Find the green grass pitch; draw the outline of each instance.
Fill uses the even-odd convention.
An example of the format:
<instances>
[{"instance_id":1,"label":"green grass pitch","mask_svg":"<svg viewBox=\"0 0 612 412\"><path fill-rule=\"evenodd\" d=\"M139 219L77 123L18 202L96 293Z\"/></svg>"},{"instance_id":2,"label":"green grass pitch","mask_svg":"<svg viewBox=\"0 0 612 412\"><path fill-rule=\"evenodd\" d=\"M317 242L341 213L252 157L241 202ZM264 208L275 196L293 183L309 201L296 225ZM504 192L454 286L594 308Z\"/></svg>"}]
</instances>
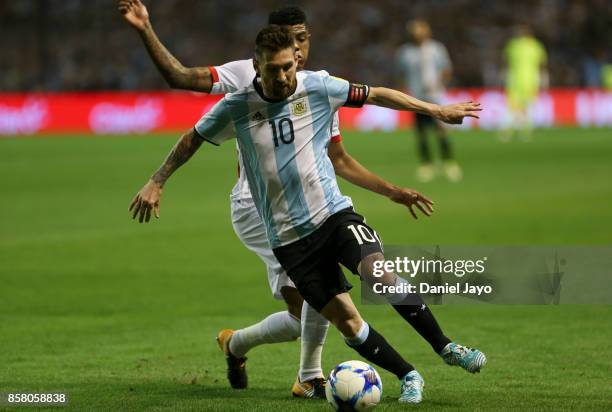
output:
<instances>
[{"instance_id":1,"label":"green grass pitch","mask_svg":"<svg viewBox=\"0 0 612 412\"><path fill-rule=\"evenodd\" d=\"M262 263L239 243L230 226L228 194L235 180L235 151L232 143L218 148L205 144L193 160L173 177L165 189L160 220L143 226L131 221L127 209L130 200L162 160L176 139L165 136L123 137L39 137L0 140L0 392L68 392L71 410L326 411L326 402L293 400L289 392L299 366L298 342L256 348L249 354L250 389L243 391L230 390L225 378L225 364L213 338L219 329L244 327L284 307L270 296ZM387 244L502 244L612 244L612 132L608 129L556 129L536 132L532 142L499 143L492 132L453 133L457 156L465 171L465 181L454 185L441 179L429 184L414 183L415 147L411 133L344 133L345 146L362 163L394 183L417 188L437 202L435 216L414 221L403 207L343 182L341 186ZM612 363L608 346L612 340L612 306L509 306L467 305L433 307L446 333L457 341L483 349L490 360L483 372L474 376L443 364L422 339L387 306L362 306L362 314L421 372L426 382L424 402L417 407L397 404L398 382L389 373L382 373L384 392L379 411L418 410L612 410ZM323 358L324 369L358 356L344 345L338 333L331 329Z\"/></svg>"}]
</instances>

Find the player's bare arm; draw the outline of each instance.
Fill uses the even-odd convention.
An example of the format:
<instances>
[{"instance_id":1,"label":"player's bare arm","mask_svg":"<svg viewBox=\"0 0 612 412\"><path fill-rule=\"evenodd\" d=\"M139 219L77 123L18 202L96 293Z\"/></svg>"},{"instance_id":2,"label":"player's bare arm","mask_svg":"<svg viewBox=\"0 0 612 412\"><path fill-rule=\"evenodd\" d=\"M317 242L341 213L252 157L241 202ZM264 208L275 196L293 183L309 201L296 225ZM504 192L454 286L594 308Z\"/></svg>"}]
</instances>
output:
<instances>
[{"instance_id":1,"label":"player's bare arm","mask_svg":"<svg viewBox=\"0 0 612 412\"><path fill-rule=\"evenodd\" d=\"M431 116L446 123L453 124L461 124L465 117L479 118L478 112L482 110L479 103L475 102L466 102L448 105L439 105L425 102L403 93L396 90L380 87L370 87L369 94L365 104L371 104L398 110L411 111Z\"/></svg>"},{"instance_id":2,"label":"player's bare arm","mask_svg":"<svg viewBox=\"0 0 612 412\"><path fill-rule=\"evenodd\" d=\"M125 20L138 31L149 54L160 72L171 87L176 88L210 93L213 83L212 76L208 67L195 67L189 68L180 63L167 49L161 42L152 27L146 6L139 0L120 0L118 7Z\"/></svg>"},{"instance_id":3,"label":"player's bare arm","mask_svg":"<svg viewBox=\"0 0 612 412\"><path fill-rule=\"evenodd\" d=\"M131 202L129 209L133 214L133 219L139 216L139 222L149 222L151 217L151 211L157 219L160 217L160 203L163 187L166 182L175 171L189 160L192 156L202 145L203 139L198 136L193 129L185 134L180 139L170 152L164 162L145 185L137 194Z\"/></svg>"},{"instance_id":4,"label":"player's bare arm","mask_svg":"<svg viewBox=\"0 0 612 412\"><path fill-rule=\"evenodd\" d=\"M413 207L418 208L425 216L430 216L433 212L433 202L423 195L412 189L398 187L383 179L366 168L350 155L345 149L342 142L332 142L328 149L328 155L334 167L335 173L351 183L384 196L397 203L405 205L416 220L418 218Z\"/></svg>"}]
</instances>

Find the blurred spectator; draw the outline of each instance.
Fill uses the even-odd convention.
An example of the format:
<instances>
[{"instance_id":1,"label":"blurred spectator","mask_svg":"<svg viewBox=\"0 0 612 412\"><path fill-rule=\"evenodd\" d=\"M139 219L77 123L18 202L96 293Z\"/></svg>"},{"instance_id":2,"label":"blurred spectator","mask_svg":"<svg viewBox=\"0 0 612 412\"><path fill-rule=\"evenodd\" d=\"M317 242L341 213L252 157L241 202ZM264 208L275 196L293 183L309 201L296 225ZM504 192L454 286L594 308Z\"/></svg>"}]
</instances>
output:
<instances>
[{"instance_id":1,"label":"blurred spectator","mask_svg":"<svg viewBox=\"0 0 612 412\"><path fill-rule=\"evenodd\" d=\"M612 40L612 9L608 0L536 0L527 2L475 0L352 0L340 1L318 0L296 0L308 12L313 34L313 49L310 65L313 69L324 68L337 75L372 84L391 85L394 77L393 55L403 39L405 21L419 17L430 22L437 38L447 46L455 68L454 84L460 86L501 86L501 48L510 35L510 28L520 20L536 28L536 35L549 51L551 86L576 86L587 85L586 62L597 48L603 48L609 57ZM147 57L137 37L121 20L114 0L0 0L0 57L0 91L27 90L159 89L168 88ZM158 33L163 42L187 65L213 64L251 56L254 35L265 23L268 11L287 4L279 0L210 0L145 0Z\"/></svg>"}]
</instances>

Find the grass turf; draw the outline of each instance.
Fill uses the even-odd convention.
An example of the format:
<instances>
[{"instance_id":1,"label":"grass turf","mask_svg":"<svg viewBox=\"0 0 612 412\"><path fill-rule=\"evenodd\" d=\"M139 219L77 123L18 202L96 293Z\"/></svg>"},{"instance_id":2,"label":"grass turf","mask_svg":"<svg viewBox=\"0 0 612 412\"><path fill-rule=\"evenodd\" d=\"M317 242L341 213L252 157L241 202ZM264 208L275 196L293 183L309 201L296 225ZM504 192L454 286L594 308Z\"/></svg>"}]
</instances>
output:
<instances>
[{"instance_id":1,"label":"grass turf","mask_svg":"<svg viewBox=\"0 0 612 412\"><path fill-rule=\"evenodd\" d=\"M162 204L162 219L145 226L130 221L126 205L174 143L165 136L99 138L51 137L1 140L0 149L0 392L68 392L71 410L328 410L326 403L294 400L288 394L298 368L299 344L291 343L255 348L249 356L250 390L231 391L225 379L224 361L213 339L219 328L245 326L284 306L271 298L261 262L241 245L230 228L228 194L235 180L235 152L231 143L216 149L208 145L168 183ZM413 140L404 134L345 134L345 146L362 163L394 183L419 188L436 202L435 217L413 221L405 209L380 197L341 182L342 189L388 244L612 244L612 140L607 129L537 131L532 142L500 144L490 132L455 133L457 156L465 171L465 181L455 185L439 179L427 185L414 183L415 158ZM362 306L362 314L419 369L426 381L425 399L418 410L484 409L611 410L612 362L605 352L612 337L612 306L440 306L433 309L449 337L485 350L490 364L476 377L442 364L425 343L388 307ZM357 357L332 329L322 359L326 371L339 362ZM383 372L384 398L378 411L414 409L396 403L397 383L393 376Z\"/></svg>"}]
</instances>

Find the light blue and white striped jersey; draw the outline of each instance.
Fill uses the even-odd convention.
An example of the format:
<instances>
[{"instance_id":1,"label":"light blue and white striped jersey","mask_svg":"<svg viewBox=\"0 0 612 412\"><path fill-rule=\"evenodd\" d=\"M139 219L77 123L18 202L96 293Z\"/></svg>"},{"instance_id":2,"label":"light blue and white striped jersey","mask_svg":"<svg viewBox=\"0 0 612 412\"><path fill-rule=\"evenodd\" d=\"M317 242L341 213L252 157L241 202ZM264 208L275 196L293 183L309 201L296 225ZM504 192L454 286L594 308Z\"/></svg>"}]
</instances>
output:
<instances>
[{"instance_id":1,"label":"light blue and white striped jersey","mask_svg":"<svg viewBox=\"0 0 612 412\"><path fill-rule=\"evenodd\" d=\"M351 206L350 200L340 193L332 164L326 152L331 138L331 129L334 112L347 101L350 86L348 81L330 76L326 71L316 72L302 71L297 73L297 88L293 95L280 102L273 102L265 98L256 80L248 87L227 95L210 110L195 126L196 132L207 141L216 145L237 137L244 168L256 207L265 224L270 245L274 248L291 243L312 233L330 216L339 211Z\"/></svg>"},{"instance_id":2,"label":"light blue and white striped jersey","mask_svg":"<svg viewBox=\"0 0 612 412\"><path fill-rule=\"evenodd\" d=\"M441 43L434 40L428 40L419 45L410 43L403 46L397 51L397 65L404 79L405 84L410 94L419 99L431 102L440 102L445 89L442 73L446 70L452 68L451 62L446 47Z\"/></svg>"},{"instance_id":3,"label":"light blue and white striped jersey","mask_svg":"<svg viewBox=\"0 0 612 412\"><path fill-rule=\"evenodd\" d=\"M252 59L228 62L220 66L213 66L209 67L212 74L213 82L212 88L210 94L214 95L232 93L249 86L252 82L256 75ZM246 175L242 171L244 168L241 155L238 147L239 177L231 192L231 197L233 201L252 202L252 197ZM334 112L334 118L332 126L332 138L339 139L340 133L338 112Z\"/></svg>"}]
</instances>

